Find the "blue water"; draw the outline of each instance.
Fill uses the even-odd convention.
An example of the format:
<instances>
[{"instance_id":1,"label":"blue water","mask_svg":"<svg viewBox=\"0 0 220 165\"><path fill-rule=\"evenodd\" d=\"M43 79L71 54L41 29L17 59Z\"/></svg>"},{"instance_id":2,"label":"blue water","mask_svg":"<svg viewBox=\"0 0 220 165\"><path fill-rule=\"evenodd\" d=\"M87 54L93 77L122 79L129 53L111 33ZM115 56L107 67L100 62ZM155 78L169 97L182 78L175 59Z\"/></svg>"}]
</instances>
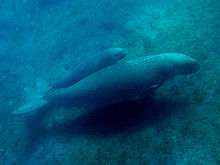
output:
<instances>
[{"instance_id":1,"label":"blue water","mask_svg":"<svg viewBox=\"0 0 220 165\"><path fill-rule=\"evenodd\" d=\"M220 2L216 0L186 0L182 1L174 0L155 1L151 0L70 0L1 0L0 5L0 133L0 165L129 165L216 165L220 164L220 87L219 83L220 77ZM43 80L49 84L55 82L72 71L78 65L86 61L99 58L104 50L110 47L122 47L128 51L128 60L141 56L170 52L178 52L186 54L196 59L200 64L200 69L197 73L168 81L156 91L152 98L147 99L143 102L138 100L113 106L100 110L89 111L71 107L60 107L48 106L45 111L24 115L16 115L12 112L20 107L24 102L27 90L35 88L38 81Z\"/></svg>"}]
</instances>

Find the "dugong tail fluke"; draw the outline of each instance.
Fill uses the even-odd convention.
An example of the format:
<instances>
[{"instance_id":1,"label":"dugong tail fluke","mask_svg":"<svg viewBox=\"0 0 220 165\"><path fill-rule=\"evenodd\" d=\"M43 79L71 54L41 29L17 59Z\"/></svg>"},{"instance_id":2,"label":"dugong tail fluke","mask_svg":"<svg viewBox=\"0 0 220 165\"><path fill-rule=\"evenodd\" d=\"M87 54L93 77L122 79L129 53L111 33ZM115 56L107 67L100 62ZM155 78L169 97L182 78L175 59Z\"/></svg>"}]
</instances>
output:
<instances>
[{"instance_id":1,"label":"dugong tail fluke","mask_svg":"<svg viewBox=\"0 0 220 165\"><path fill-rule=\"evenodd\" d=\"M37 99L33 100L31 102L27 102L27 103L20 107L16 110L12 113L14 114L23 114L39 110L40 109L46 105L47 103L47 101L42 99Z\"/></svg>"},{"instance_id":2,"label":"dugong tail fluke","mask_svg":"<svg viewBox=\"0 0 220 165\"><path fill-rule=\"evenodd\" d=\"M49 89L48 83L44 80L40 79L37 79L36 82L35 86L30 88L26 88L24 89L25 93L25 101L24 105L23 105L17 109L12 113L16 114L22 114L38 110L47 104L47 100L43 99L43 97L45 94Z\"/></svg>"}]
</instances>

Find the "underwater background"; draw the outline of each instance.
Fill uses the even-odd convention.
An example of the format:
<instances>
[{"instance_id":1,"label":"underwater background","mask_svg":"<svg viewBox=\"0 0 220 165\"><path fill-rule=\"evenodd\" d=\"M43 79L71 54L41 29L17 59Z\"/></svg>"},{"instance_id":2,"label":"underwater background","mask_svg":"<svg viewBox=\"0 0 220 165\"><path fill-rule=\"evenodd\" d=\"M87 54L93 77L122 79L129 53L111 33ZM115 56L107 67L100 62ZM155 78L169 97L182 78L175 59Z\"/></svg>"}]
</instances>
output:
<instances>
[{"instance_id":1,"label":"underwater background","mask_svg":"<svg viewBox=\"0 0 220 165\"><path fill-rule=\"evenodd\" d=\"M91 0L0 0L0 7L0 141L0 165L192 165L220 165L220 28L220 0ZM134 102L107 108L102 110L84 111L72 108L52 107L45 111L41 111L33 115L15 115L11 113L20 106L25 98L25 88L30 87L35 87L37 80L42 79L51 83L67 74L78 64L86 60L98 58L105 49L110 47L122 47L127 49L129 53L129 58L151 55L168 52L181 52L197 59L200 64L200 71L186 77L178 77L165 83L161 88L157 90L153 98L143 103Z\"/></svg>"}]
</instances>

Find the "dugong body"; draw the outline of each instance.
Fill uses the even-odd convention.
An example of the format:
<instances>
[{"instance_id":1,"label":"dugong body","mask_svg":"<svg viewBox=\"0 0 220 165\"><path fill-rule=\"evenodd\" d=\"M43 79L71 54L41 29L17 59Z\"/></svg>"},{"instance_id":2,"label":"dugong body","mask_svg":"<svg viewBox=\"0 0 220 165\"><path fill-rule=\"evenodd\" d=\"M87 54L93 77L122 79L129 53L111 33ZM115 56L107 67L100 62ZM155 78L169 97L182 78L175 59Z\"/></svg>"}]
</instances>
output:
<instances>
[{"instance_id":1,"label":"dugong body","mask_svg":"<svg viewBox=\"0 0 220 165\"><path fill-rule=\"evenodd\" d=\"M16 111L14 113L18 114L25 113L36 110L42 107L47 104L71 104L75 107L91 109L95 109L107 106L113 104L135 99L142 98L147 94L160 87L165 81L170 79L178 75L185 75L190 74L195 72L199 69L199 65L195 60L190 57L183 54L177 53L165 53L157 55L141 57L131 60L122 60L115 64L98 71L90 75L68 88L63 88L51 91L29 104L24 105Z\"/></svg>"},{"instance_id":2,"label":"dugong body","mask_svg":"<svg viewBox=\"0 0 220 165\"><path fill-rule=\"evenodd\" d=\"M144 97L148 93L153 90L161 86L165 81L174 77L177 75L184 75L192 73L198 70L199 66L197 62L190 57L183 54L175 53L166 53L162 54L151 56L140 57L133 60L123 60L116 64L108 67L97 72L91 75L77 83L69 88L54 91L54 92L46 94L43 99L51 103L70 103L77 107L84 107L93 109L96 108L100 108L112 104L132 99Z\"/></svg>"},{"instance_id":3,"label":"dugong body","mask_svg":"<svg viewBox=\"0 0 220 165\"><path fill-rule=\"evenodd\" d=\"M51 85L51 89L53 89L66 88L71 86L87 76L99 70L116 63L117 62L126 56L127 54L125 50L121 48L113 47L115 48L110 48L105 50L102 55L98 56L100 57L89 59L91 60L84 61L75 68L74 70L61 80L58 81Z\"/></svg>"}]
</instances>

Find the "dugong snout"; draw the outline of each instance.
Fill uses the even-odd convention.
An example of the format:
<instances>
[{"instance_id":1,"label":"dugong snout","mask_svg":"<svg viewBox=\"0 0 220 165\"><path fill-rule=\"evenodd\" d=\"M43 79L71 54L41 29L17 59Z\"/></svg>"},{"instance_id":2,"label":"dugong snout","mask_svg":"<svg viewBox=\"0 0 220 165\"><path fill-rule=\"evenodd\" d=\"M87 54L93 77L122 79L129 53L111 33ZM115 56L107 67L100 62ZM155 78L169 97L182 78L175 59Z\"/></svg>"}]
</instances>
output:
<instances>
[{"instance_id":1,"label":"dugong snout","mask_svg":"<svg viewBox=\"0 0 220 165\"><path fill-rule=\"evenodd\" d=\"M175 70L176 75L185 75L193 73L199 70L200 67L198 62L194 59L191 57L184 54L178 53L165 53L164 56L164 58L167 58L169 62L170 61L173 65L173 69Z\"/></svg>"},{"instance_id":2,"label":"dugong snout","mask_svg":"<svg viewBox=\"0 0 220 165\"><path fill-rule=\"evenodd\" d=\"M124 49L119 47L111 47L113 48L109 48L104 51L104 55L108 57L109 55L110 58L114 58L115 60L116 61L117 61L123 58L128 54L127 50Z\"/></svg>"},{"instance_id":3,"label":"dugong snout","mask_svg":"<svg viewBox=\"0 0 220 165\"><path fill-rule=\"evenodd\" d=\"M189 61L188 61L184 64L182 68L184 68L182 70L180 69L179 73L180 71L180 74L186 75L184 74L189 74L197 72L200 68L200 66L198 62L194 59L190 58Z\"/></svg>"}]
</instances>

